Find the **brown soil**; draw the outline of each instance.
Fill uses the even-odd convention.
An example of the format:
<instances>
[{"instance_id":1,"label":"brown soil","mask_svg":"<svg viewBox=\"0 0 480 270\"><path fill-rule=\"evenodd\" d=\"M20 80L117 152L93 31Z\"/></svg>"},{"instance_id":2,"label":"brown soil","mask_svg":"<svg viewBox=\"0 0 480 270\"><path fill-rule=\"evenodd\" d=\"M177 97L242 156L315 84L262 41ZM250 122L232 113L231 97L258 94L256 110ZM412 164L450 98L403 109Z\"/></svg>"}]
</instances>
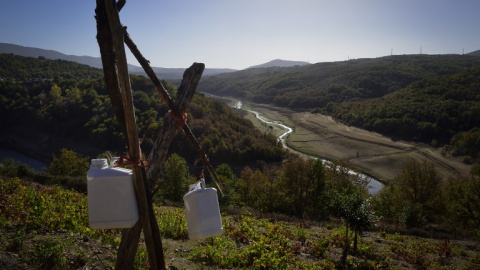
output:
<instances>
[{"instance_id":1,"label":"brown soil","mask_svg":"<svg viewBox=\"0 0 480 270\"><path fill-rule=\"evenodd\" d=\"M328 116L303 112L299 112L263 104L248 104L248 106L270 120L276 120L284 123L288 126L294 128L294 132L287 139L288 146L303 153L331 160L347 160L355 169L373 176L382 181L388 182L400 174L406 161L412 158L420 161L424 160L433 163L438 173L444 178L451 177L464 177L468 175L471 166L462 163L460 157L453 157L441 149L413 142L396 141L377 133L342 124ZM247 117L252 120L251 116Z\"/></svg>"}]
</instances>

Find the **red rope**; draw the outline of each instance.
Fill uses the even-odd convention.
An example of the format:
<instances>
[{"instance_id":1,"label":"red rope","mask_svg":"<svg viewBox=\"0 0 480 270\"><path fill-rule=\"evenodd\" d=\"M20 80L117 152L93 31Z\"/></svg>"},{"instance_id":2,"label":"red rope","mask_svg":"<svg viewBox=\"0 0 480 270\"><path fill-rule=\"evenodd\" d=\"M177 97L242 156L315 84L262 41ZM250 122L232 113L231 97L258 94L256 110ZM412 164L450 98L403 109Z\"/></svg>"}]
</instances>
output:
<instances>
[{"instance_id":1,"label":"red rope","mask_svg":"<svg viewBox=\"0 0 480 270\"><path fill-rule=\"evenodd\" d=\"M177 128L180 128L186 124L188 114L187 113L183 113L183 116L182 114L181 118L176 116L172 110L169 110L170 116L177 121Z\"/></svg>"},{"instance_id":2,"label":"red rope","mask_svg":"<svg viewBox=\"0 0 480 270\"><path fill-rule=\"evenodd\" d=\"M159 88L155 87L155 91L158 93L160 101L160 103L163 102L163 103L167 103L162 94L158 89Z\"/></svg>"},{"instance_id":3,"label":"red rope","mask_svg":"<svg viewBox=\"0 0 480 270\"><path fill-rule=\"evenodd\" d=\"M194 163L195 166L197 166L198 162L202 161L203 165L202 170L200 175L200 179L205 179L204 175L204 171L206 166L206 161L208 158L206 154L205 153L205 157L202 159L203 158L198 158Z\"/></svg>"},{"instance_id":4,"label":"red rope","mask_svg":"<svg viewBox=\"0 0 480 270\"><path fill-rule=\"evenodd\" d=\"M143 136L140 141L140 145L142 144L148 133L150 129L155 123L155 121L152 121L147 127L147 129L145 131Z\"/></svg>"},{"instance_id":5,"label":"red rope","mask_svg":"<svg viewBox=\"0 0 480 270\"><path fill-rule=\"evenodd\" d=\"M127 166L138 167L142 167L144 168L149 166L150 165L150 161L147 159L140 159L140 158L137 160L136 161L132 160L128 154L124 155L120 155L120 157L115 163L113 166L114 167L123 167Z\"/></svg>"},{"instance_id":6,"label":"red rope","mask_svg":"<svg viewBox=\"0 0 480 270\"><path fill-rule=\"evenodd\" d=\"M182 127L186 124L187 118L188 115L183 111L185 111L185 108L183 108L180 112L181 114L180 118L179 116L178 118L172 110L169 110L170 116L177 121L177 128L181 128ZM167 104L167 103L162 94L158 89L159 88L155 87L155 91L159 94L160 103L162 103L162 102ZM181 112L183 112L183 115Z\"/></svg>"}]
</instances>

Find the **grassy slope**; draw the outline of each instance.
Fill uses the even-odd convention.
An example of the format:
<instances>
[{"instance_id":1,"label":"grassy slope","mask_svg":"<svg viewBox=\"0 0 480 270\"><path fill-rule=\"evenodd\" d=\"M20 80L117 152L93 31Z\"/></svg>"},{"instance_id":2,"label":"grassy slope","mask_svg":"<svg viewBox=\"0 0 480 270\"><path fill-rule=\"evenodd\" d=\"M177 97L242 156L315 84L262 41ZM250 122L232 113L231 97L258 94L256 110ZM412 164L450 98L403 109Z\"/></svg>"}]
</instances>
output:
<instances>
[{"instance_id":1,"label":"grassy slope","mask_svg":"<svg viewBox=\"0 0 480 270\"><path fill-rule=\"evenodd\" d=\"M277 215L260 215L246 211L223 212L224 235L218 237L195 241L186 239L187 232L183 208L161 207L157 209L157 216L163 236L167 263L179 269L199 269L237 268L258 269L263 267L273 269L332 269L340 267L338 263L342 249L344 233L341 224L335 221L320 223ZM89 230L87 221L86 195L71 191L67 191L57 187L48 187L3 177L0 180L0 201L1 205L0 232L0 265L13 265L20 261L35 267L49 264L61 269L83 269L87 266L94 269L110 269L114 264L120 234L120 230ZM421 237L392 232L393 228L381 227L382 229L366 233L359 243L358 250L348 257L347 263L351 268L365 267L362 269L410 269L414 268L457 269L469 269L480 267L479 244L469 240L438 240L428 237L453 237L434 230L417 232ZM142 243L137 254L136 267L143 268L146 264L146 253Z\"/></svg>"}]
</instances>

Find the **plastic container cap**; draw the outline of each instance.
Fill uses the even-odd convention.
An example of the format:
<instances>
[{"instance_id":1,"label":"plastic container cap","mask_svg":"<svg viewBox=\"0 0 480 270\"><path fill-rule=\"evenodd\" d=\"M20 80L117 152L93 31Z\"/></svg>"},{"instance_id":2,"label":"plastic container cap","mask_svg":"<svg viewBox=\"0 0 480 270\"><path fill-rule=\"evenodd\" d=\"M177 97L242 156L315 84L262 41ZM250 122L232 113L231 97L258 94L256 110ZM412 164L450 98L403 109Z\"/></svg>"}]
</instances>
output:
<instances>
[{"instance_id":1,"label":"plastic container cap","mask_svg":"<svg viewBox=\"0 0 480 270\"><path fill-rule=\"evenodd\" d=\"M107 159L93 159L91 160L91 164L90 168L98 168L100 169L108 167L108 164Z\"/></svg>"}]
</instances>

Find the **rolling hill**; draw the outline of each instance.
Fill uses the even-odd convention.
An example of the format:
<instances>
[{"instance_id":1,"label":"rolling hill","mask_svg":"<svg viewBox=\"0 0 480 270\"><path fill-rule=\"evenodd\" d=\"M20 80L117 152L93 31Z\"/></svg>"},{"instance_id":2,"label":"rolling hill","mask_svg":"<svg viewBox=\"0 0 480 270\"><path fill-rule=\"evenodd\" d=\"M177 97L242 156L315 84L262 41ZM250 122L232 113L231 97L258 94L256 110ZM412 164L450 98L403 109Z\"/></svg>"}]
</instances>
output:
<instances>
[{"instance_id":1,"label":"rolling hill","mask_svg":"<svg viewBox=\"0 0 480 270\"><path fill-rule=\"evenodd\" d=\"M121 130L114 116L112 107L103 78L103 70L64 60L51 60L43 58L24 57L11 54L0 54L0 144L43 161L48 162L52 154L63 148L71 149L88 156L94 157L107 149L120 153L126 148ZM252 123L228 108L225 104L206 97L202 94L196 94L188 109L188 123L214 164L218 162L230 162L234 164L245 164L253 160L280 161L284 153L282 147L276 145L276 140L273 136L269 137L254 128ZM130 78L132 86L139 132L146 136L142 144L142 150L148 153L152 147L153 141L163 123L163 118L168 112L166 105L159 101L153 85L146 77L131 74ZM196 152L184 136L179 134L172 144L174 150L191 160L196 160ZM172 96L176 86L163 80L162 83L170 92Z\"/></svg>"},{"instance_id":2,"label":"rolling hill","mask_svg":"<svg viewBox=\"0 0 480 270\"><path fill-rule=\"evenodd\" d=\"M6 43L0 43L0 54L12 54L27 57L35 57L33 58L43 57L47 59L55 60L60 59L75 62L97 68L102 68L102 63L100 57L83 56L67 55L53 50L39 49L41 48L26 47L18 45Z\"/></svg>"},{"instance_id":3,"label":"rolling hill","mask_svg":"<svg viewBox=\"0 0 480 270\"><path fill-rule=\"evenodd\" d=\"M250 68L259 68L278 67L285 67L300 66L309 65L309 63L308 62L298 61L283 60L279 59L275 59L266 63L249 67Z\"/></svg>"},{"instance_id":4,"label":"rolling hill","mask_svg":"<svg viewBox=\"0 0 480 270\"><path fill-rule=\"evenodd\" d=\"M476 50L476 51L471 52L466 55L476 56L480 56L480 50Z\"/></svg>"},{"instance_id":5,"label":"rolling hill","mask_svg":"<svg viewBox=\"0 0 480 270\"><path fill-rule=\"evenodd\" d=\"M480 57L472 55L404 55L367 59L363 59L280 68L276 67L250 69L208 77L200 82L199 90L216 95L236 97L241 99L299 111L306 111L330 115L340 122L383 134L391 138L426 143L436 147L446 146L453 155L466 156L465 163L474 162L480 155L480 146L474 138L478 138L480 123L478 117L480 105L479 84Z\"/></svg>"},{"instance_id":6,"label":"rolling hill","mask_svg":"<svg viewBox=\"0 0 480 270\"><path fill-rule=\"evenodd\" d=\"M39 57L43 57L47 59L55 60L60 59L75 62L97 68L102 68L101 57L67 55L56 51L30 47L26 47L18 45L6 43L0 43L0 54L13 54L21 56L38 58ZM185 68L172 68L152 67L152 68L159 78L169 80L177 80L182 78ZM208 68L204 72L204 76L236 71L234 69ZM130 73L138 75L145 75L142 67L129 64L129 69Z\"/></svg>"},{"instance_id":7,"label":"rolling hill","mask_svg":"<svg viewBox=\"0 0 480 270\"><path fill-rule=\"evenodd\" d=\"M206 77L200 82L199 90L211 94L238 97L255 102L264 103L295 109L303 109L324 108L330 103L340 103L351 100L377 98L404 88L413 82L442 75L454 74L466 69L480 66L480 57L468 55L403 55L399 56L391 56L369 59L360 59L338 62L330 62L290 67L273 67L248 69L230 73Z\"/></svg>"}]
</instances>

